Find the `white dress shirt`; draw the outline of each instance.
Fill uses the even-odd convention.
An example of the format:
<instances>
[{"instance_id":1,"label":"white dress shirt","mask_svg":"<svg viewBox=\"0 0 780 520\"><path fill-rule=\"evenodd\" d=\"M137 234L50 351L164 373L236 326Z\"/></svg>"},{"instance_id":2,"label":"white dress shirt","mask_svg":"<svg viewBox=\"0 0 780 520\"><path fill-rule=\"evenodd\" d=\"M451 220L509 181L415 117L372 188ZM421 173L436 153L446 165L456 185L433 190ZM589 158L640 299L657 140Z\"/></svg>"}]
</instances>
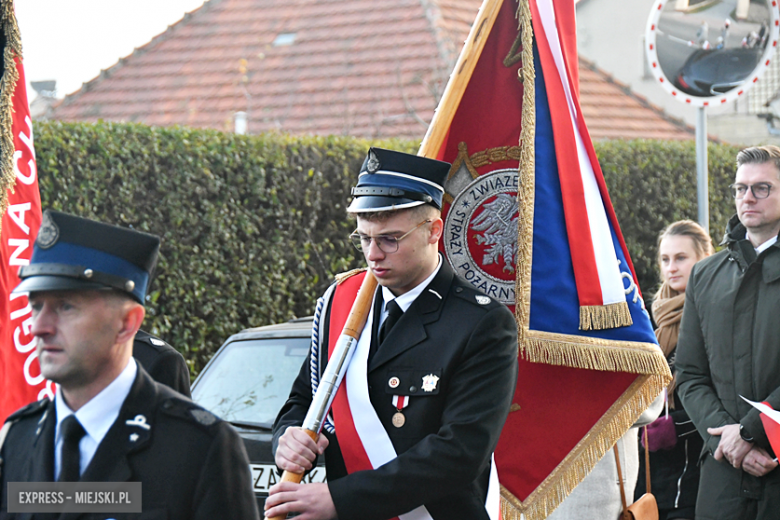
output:
<instances>
[{"instance_id":1,"label":"white dress shirt","mask_svg":"<svg viewBox=\"0 0 780 520\"><path fill-rule=\"evenodd\" d=\"M777 242L778 238L777 236L773 236L775 237L771 238L755 248L757 254L761 255L760 254L767 249Z\"/></svg>"},{"instance_id":2,"label":"white dress shirt","mask_svg":"<svg viewBox=\"0 0 780 520\"><path fill-rule=\"evenodd\" d=\"M80 475L85 471L104 437L117 418L124 401L129 394L137 373L137 363L132 357L127 365L116 379L75 413L76 417L86 432L79 445L80 455ZM63 420L74 413L68 406L62 396L61 389L58 385L55 401L55 405L57 421L55 435L54 480L58 480L61 467L63 442L61 426Z\"/></svg>"},{"instance_id":3,"label":"white dress shirt","mask_svg":"<svg viewBox=\"0 0 780 520\"><path fill-rule=\"evenodd\" d=\"M397 297L386 287L382 286L382 293L384 301L378 326L381 326L388 314L387 305L389 301L395 300L404 313L428 285L440 270L442 263L441 255L439 253L437 267L430 276L414 288L407 292Z\"/></svg>"}]
</instances>

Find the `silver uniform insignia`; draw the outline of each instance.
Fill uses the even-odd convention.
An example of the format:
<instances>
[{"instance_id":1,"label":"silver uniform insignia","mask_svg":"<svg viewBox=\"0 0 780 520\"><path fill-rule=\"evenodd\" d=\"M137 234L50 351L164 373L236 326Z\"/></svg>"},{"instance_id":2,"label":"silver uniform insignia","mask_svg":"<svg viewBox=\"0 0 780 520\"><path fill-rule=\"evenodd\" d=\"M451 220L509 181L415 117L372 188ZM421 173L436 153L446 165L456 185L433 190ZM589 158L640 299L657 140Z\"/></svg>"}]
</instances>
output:
<instances>
[{"instance_id":1,"label":"silver uniform insignia","mask_svg":"<svg viewBox=\"0 0 780 520\"><path fill-rule=\"evenodd\" d=\"M129 436L129 440L132 442L136 442L138 440L139 436L137 433L134 433Z\"/></svg>"},{"instance_id":2,"label":"silver uniform insignia","mask_svg":"<svg viewBox=\"0 0 780 520\"><path fill-rule=\"evenodd\" d=\"M217 421L217 418L211 413L205 410L196 409L192 409L190 412L197 422L206 426L209 426Z\"/></svg>"},{"instance_id":3,"label":"silver uniform insignia","mask_svg":"<svg viewBox=\"0 0 780 520\"><path fill-rule=\"evenodd\" d=\"M430 392L436 389L437 383L440 378L434 374L430 374L423 377L421 386L422 390L426 392Z\"/></svg>"},{"instance_id":4,"label":"silver uniform insignia","mask_svg":"<svg viewBox=\"0 0 780 520\"><path fill-rule=\"evenodd\" d=\"M164 346L165 344L165 342L156 338L151 338L150 336L149 340L153 345L160 346Z\"/></svg>"},{"instance_id":5,"label":"silver uniform insignia","mask_svg":"<svg viewBox=\"0 0 780 520\"><path fill-rule=\"evenodd\" d=\"M131 426L136 426L142 428L146 430L150 430L151 426L147 423L144 415L138 414L134 419L126 421L126 425Z\"/></svg>"},{"instance_id":6,"label":"silver uniform insignia","mask_svg":"<svg viewBox=\"0 0 780 520\"><path fill-rule=\"evenodd\" d=\"M475 297L478 304L483 305L487 305L489 304L491 300L488 296L478 295Z\"/></svg>"},{"instance_id":7,"label":"silver uniform insignia","mask_svg":"<svg viewBox=\"0 0 780 520\"><path fill-rule=\"evenodd\" d=\"M43 249L47 249L53 246L57 241L59 237L59 229L48 213L45 213L36 239L36 244Z\"/></svg>"},{"instance_id":8,"label":"silver uniform insignia","mask_svg":"<svg viewBox=\"0 0 780 520\"><path fill-rule=\"evenodd\" d=\"M369 158L367 164L367 171L370 173L374 173L380 169L381 165L378 159L373 151L369 151Z\"/></svg>"}]
</instances>

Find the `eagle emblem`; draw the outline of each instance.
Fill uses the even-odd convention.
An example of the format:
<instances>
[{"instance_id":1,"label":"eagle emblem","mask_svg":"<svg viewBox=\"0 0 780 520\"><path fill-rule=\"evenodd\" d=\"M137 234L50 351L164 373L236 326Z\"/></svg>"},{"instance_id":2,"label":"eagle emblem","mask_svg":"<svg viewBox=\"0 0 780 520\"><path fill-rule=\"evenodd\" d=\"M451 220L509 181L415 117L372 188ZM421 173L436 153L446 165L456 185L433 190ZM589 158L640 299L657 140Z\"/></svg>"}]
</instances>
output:
<instances>
[{"instance_id":1,"label":"eagle emblem","mask_svg":"<svg viewBox=\"0 0 780 520\"><path fill-rule=\"evenodd\" d=\"M518 233L518 204L516 198L506 193L499 193L494 201L484 204L483 209L471 222L471 228L476 231L483 231L481 235L477 233L476 238L478 244L488 246L483 255L482 265L489 265L503 261L503 271L513 273L516 260Z\"/></svg>"},{"instance_id":2,"label":"eagle emblem","mask_svg":"<svg viewBox=\"0 0 780 520\"><path fill-rule=\"evenodd\" d=\"M369 173L374 173L380 169L381 165L374 151L370 149L367 163L366 168Z\"/></svg>"},{"instance_id":3,"label":"eagle emblem","mask_svg":"<svg viewBox=\"0 0 780 520\"><path fill-rule=\"evenodd\" d=\"M36 241L37 245L42 249L47 249L53 246L57 241L59 237L59 229L58 227L51 217L51 216L48 212L44 214L39 230Z\"/></svg>"}]
</instances>

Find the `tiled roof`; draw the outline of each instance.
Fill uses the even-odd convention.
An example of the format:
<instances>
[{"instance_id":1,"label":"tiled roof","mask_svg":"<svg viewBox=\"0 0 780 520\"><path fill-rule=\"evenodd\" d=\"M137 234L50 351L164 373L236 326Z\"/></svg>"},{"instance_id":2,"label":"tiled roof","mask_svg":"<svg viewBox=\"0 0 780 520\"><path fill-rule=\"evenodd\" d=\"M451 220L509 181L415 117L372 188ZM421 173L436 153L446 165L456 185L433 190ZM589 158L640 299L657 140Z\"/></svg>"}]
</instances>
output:
<instances>
[{"instance_id":1,"label":"tiled roof","mask_svg":"<svg viewBox=\"0 0 780 520\"><path fill-rule=\"evenodd\" d=\"M53 119L132 121L153 125L182 125L230 130L235 112L246 111L251 134L276 129L292 133L343 134L367 137L422 137L482 0L395 0L388 2L372 0L211 0L63 100L54 110ZM663 118L662 114L602 75L584 67L581 76L583 110L593 138L623 137L693 138L690 133ZM279 34L295 40L290 45L279 45Z\"/></svg>"},{"instance_id":2,"label":"tiled roof","mask_svg":"<svg viewBox=\"0 0 780 520\"><path fill-rule=\"evenodd\" d=\"M643 97L631 91L629 87L616 80L587 60L580 56L579 63L580 91L580 102L585 120L592 139L634 139L638 138L672 140L686 140L695 138L695 129L682 121L668 116L658 107L650 103Z\"/></svg>"}]
</instances>

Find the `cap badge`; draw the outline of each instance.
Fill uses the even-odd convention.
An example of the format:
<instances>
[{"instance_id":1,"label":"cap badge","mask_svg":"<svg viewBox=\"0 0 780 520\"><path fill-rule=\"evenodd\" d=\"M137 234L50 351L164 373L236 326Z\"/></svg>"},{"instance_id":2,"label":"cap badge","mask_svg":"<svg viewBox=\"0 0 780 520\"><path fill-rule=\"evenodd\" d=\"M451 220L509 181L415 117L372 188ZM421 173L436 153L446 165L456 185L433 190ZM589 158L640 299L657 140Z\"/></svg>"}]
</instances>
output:
<instances>
[{"instance_id":1,"label":"cap badge","mask_svg":"<svg viewBox=\"0 0 780 520\"><path fill-rule=\"evenodd\" d=\"M437 383L440 378L434 374L430 374L422 377L422 387L421 385L422 390L426 392L430 392L436 389Z\"/></svg>"},{"instance_id":2,"label":"cap badge","mask_svg":"<svg viewBox=\"0 0 780 520\"><path fill-rule=\"evenodd\" d=\"M52 219L49 213L45 213L37 236L36 242L39 247L43 249L47 249L53 246L57 241L59 237L59 229Z\"/></svg>"},{"instance_id":3,"label":"cap badge","mask_svg":"<svg viewBox=\"0 0 780 520\"><path fill-rule=\"evenodd\" d=\"M367 164L367 171L370 173L374 173L380 169L381 165L373 150L369 150L369 156Z\"/></svg>"},{"instance_id":4,"label":"cap badge","mask_svg":"<svg viewBox=\"0 0 780 520\"><path fill-rule=\"evenodd\" d=\"M481 305L488 305L491 301L489 297L480 295L476 295L478 296L475 296L477 303Z\"/></svg>"}]
</instances>

